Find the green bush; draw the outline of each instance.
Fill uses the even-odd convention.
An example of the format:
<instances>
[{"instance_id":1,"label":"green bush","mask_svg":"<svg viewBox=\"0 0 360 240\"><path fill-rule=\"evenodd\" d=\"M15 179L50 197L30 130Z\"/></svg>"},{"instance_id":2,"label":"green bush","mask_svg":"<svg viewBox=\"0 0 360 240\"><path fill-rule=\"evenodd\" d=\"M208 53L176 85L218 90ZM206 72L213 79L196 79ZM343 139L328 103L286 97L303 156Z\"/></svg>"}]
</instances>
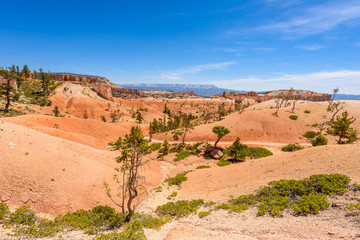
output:
<instances>
[{"instance_id":1,"label":"green bush","mask_svg":"<svg viewBox=\"0 0 360 240\"><path fill-rule=\"evenodd\" d=\"M169 202L163 205L157 207L156 212L158 216L162 217L169 216L173 218L179 219L180 218L189 216L191 214L196 212L204 203L205 202L201 199L197 200L194 200L190 201L182 200L174 202Z\"/></svg>"},{"instance_id":2,"label":"green bush","mask_svg":"<svg viewBox=\"0 0 360 240\"><path fill-rule=\"evenodd\" d=\"M3 220L9 215L10 211L8 205L5 203L0 203L0 222L2 222L2 220Z\"/></svg>"},{"instance_id":3,"label":"green bush","mask_svg":"<svg viewBox=\"0 0 360 240\"><path fill-rule=\"evenodd\" d=\"M160 218L155 218L152 216L148 214L140 213L135 213L133 217L133 221L140 221L142 226L146 228L156 229L159 230L166 222L164 219Z\"/></svg>"},{"instance_id":4,"label":"green bush","mask_svg":"<svg viewBox=\"0 0 360 240\"><path fill-rule=\"evenodd\" d=\"M207 211L205 211L199 212L198 216L199 214L199 218L203 218L211 214L211 210Z\"/></svg>"},{"instance_id":5,"label":"green bush","mask_svg":"<svg viewBox=\"0 0 360 240\"><path fill-rule=\"evenodd\" d=\"M356 204L352 203L348 205L347 208L348 210L352 212L354 209L359 210L360 208L360 204Z\"/></svg>"},{"instance_id":6,"label":"green bush","mask_svg":"<svg viewBox=\"0 0 360 240\"><path fill-rule=\"evenodd\" d=\"M162 145L161 143L154 143L150 145L150 151L152 152L156 151L160 149Z\"/></svg>"},{"instance_id":7,"label":"green bush","mask_svg":"<svg viewBox=\"0 0 360 240\"><path fill-rule=\"evenodd\" d=\"M308 110L306 110L305 109L304 113L308 114L312 112Z\"/></svg>"},{"instance_id":8,"label":"green bush","mask_svg":"<svg viewBox=\"0 0 360 240\"><path fill-rule=\"evenodd\" d=\"M178 161L182 160L190 156L192 154L188 151L186 150L182 150L177 153L175 158L174 159L175 162Z\"/></svg>"},{"instance_id":9,"label":"green bush","mask_svg":"<svg viewBox=\"0 0 360 240\"><path fill-rule=\"evenodd\" d=\"M16 209L15 212L11 213L9 218L9 222L10 224L19 225L31 225L35 224L36 220L35 212L31 210L29 205L22 205L22 206Z\"/></svg>"},{"instance_id":10,"label":"green bush","mask_svg":"<svg viewBox=\"0 0 360 240\"><path fill-rule=\"evenodd\" d=\"M174 177L172 177L165 179L165 182L169 183L167 184L170 185L174 185L181 186L182 182L187 180L186 174L190 172L191 171L184 171L186 172L182 172L178 174Z\"/></svg>"},{"instance_id":11,"label":"green bush","mask_svg":"<svg viewBox=\"0 0 360 240\"><path fill-rule=\"evenodd\" d=\"M64 215L61 215L55 218L55 224L63 226L67 229L72 230L84 230L86 233L91 234L98 232L102 227L109 228L115 228L119 227L123 224L125 220L126 214L120 213L116 213L114 208L109 207L100 205L95 207L91 210L78 210L72 213L69 212Z\"/></svg>"},{"instance_id":12,"label":"green bush","mask_svg":"<svg viewBox=\"0 0 360 240\"><path fill-rule=\"evenodd\" d=\"M97 235L94 239L95 240L129 240L127 239L136 240L146 240L146 237L142 228L142 222L138 220L137 220L125 223L121 232L117 231L114 231L107 234L102 233Z\"/></svg>"},{"instance_id":13,"label":"green bush","mask_svg":"<svg viewBox=\"0 0 360 240\"><path fill-rule=\"evenodd\" d=\"M322 210L329 208L329 204L327 200L327 196L325 194L314 192L313 192L308 195L301 196L299 202L294 204L294 210L299 214L304 215L311 214L315 214Z\"/></svg>"},{"instance_id":14,"label":"green bush","mask_svg":"<svg viewBox=\"0 0 360 240\"><path fill-rule=\"evenodd\" d=\"M311 140L311 142L312 146L316 146L327 145L328 141L324 136L320 134L321 135L319 135L315 138Z\"/></svg>"},{"instance_id":15,"label":"green bush","mask_svg":"<svg viewBox=\"0 0 360 240\"><path fill-rule=\"evenodd\" d=\"M300 180L282 180L270 182L267 186L257 190L256 199L259 203L258 208L258 215L263 215L268 212L270 215L275 216L283 213L284 210L289 207L296 204L298 212L303 211L302 214L313 213L317 208L312 202L317 202L320 207L320 210L324 209L325 204L323 200L318 196L313 195L309 196L311 193L316 194L328 195L335 194L341 194L347 191L350 179L347 175L333 174L328 175L322 174L318 175L313 175L308 178ZM308 207L308 212L305 211ZM302 197L307 196L309 197Z\"/></svg>"},{"instance_id":16,"label":"green bush","mask_svg":"<svg viewBox=\"0 0 360 240\"><path fill-rule=\"evenodd\" d=\"M177 192L173 192L166 198L169 199L177 196Z\"/></svg>"},{"instance_id":17,"label":"green bush","mask_svg":"<svg viewBox=\"0 0 360 240\"><path fill-rule=\"evenodd\" d=\"M298 116L296 115L291 115L288 117L292 120L297 120L298 118Z\"/></svg>"},{"instance_id":18,"label":"green bush","mask_svg":"<svg viewBox=\"0 0 360 240\"><path fill-rule=\"evenodd\" d=\"M305 134L303 136L310 139L312 139L318 134L314 131L309 131L305 132Z\"/></svg>"},{"instance_id":19,"label":"green bush","mask_svg":"<svg viewBox=\"0 0 360 240\"><path fill-rule=\"evenodd\" d=\"M210 166L206 165L201 165L197 167L196 168L196 169L200 169L211 168Z\"/></svg>"},{"instance_id":20,"label":"green bush","mask_svg":"<svg viewBox=\"0 0 360 240\"><path fill-rule=\"evenodd\" d=\"M217 165L223 167L221 166L226 166L232 164L230 163L232 162L228 161L221 160L217 162Z\"/></svg>"},{"instance_id":21,"label":"green bush","mask_svg":"<svg viewBox=\"0 0 360 240\"><path fill-rule=\"evenodd\" d=\"M252 194L248 195L242 195L237 198L229 200L229 206L230 204L229 212L240 212L249 209L250 207L255 205L257 201L256 202L256 197Z\"/></svg>"},{"instance_id":22,"label":"green bush","mask_svg":"<svg viewBox=\"0 0 360 240\"><path fill-rule=\"evenodd\" d=\"M239 138L238 136L231 146L228 147L224 153L228 156L232 158L228 160L230 161L233 162L241 162L245 161L245 157L248 156L249 156L249 149L247 145L241 143Z\"/></svg>"},{"instance_id":23,"label":"green bush","mask_svg":"<svg viewBox=\"0 0 360 240\"><path fill-rule=\"evenodd\" d=\"M302 147L297 143L293 144L289 144L281 148L283 149L280 150L287 152L291 152L303 149L303 147Z\"/></svg>"},{"instance_id":24,"label":"green bush","mask_svg":"<svg viewBox=\"0 0 360 240\"><path fill-rule=\"evenodd\" d=\"M251 156L257 159L269 156L272 156L273 154L272 152L265 148L261 147L251 147L249 148L250 152L249 150Z\"/></svg>"}]
</instances>

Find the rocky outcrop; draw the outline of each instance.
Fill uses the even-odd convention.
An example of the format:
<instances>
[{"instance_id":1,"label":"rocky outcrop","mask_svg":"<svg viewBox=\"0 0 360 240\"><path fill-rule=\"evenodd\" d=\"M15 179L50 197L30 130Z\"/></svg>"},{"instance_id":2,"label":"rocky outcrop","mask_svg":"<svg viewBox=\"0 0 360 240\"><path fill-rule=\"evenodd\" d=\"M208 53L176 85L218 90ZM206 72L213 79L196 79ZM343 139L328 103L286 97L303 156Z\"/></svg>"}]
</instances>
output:
<instances>
[{"instance_id":1,"label":"rocky outcrop","mask_svg":"<svg viewBox=\"0 0 360 240\"><path fill-rule=\"evenodd\" d=\"M112 93L111 86L107 85L92 83L90 83L89 86L91 88L97 92L100 96L110 101L112 101L113 97Z\"/></svg>"},{"instance_id":2,"label":"rocky outcrop","mask_svg":"<svg viewBox=\"0 0 360 240\"><path fill-rule=\"evenodd\" d=\"M110 85L110 81L107 78L98 76L88 75L79 74L69 73L50 73L51 77L51 79L55 80L64 81L80 82L96 84Z\"/></svg>"},{"instance_id":3,"label":"rocky outcrop","mask_svg":"<svg viewBox=\"0 0 360 240\"><path fill-rule=\"evenodd\" d=\"M114 84L112 84L111 87L112 96L114 97L125 98L134 98L143 97L143 94L139 91L137 89L133 89L125 88L118 86Z\"/></svg>"}]
</instances>

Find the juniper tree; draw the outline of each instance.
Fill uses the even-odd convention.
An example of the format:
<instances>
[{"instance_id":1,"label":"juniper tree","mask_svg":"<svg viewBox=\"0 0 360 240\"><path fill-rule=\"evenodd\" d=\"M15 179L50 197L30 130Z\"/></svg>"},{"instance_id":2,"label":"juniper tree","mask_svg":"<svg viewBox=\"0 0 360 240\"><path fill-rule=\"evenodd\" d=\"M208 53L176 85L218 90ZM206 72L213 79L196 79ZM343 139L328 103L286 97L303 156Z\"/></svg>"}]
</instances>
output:
<instances>
[{"instance_id":1,"label":"juniper tree","mask_svg":"<svg viewBox=\"0 0 360 240\"><path fill-rule=\"evenodd\" d=\"M214 145L214 147L216 147L218 142L220 141L220 139L230 133L230 130L226 128L223 126L215 126L214 128L213 126L212 132L216 134L218 139L216 141Z\"/></svg>"},{"instance_id":2,"label":"juniper tree","mask_svg":"<svg viewBox=\"0 0 360 240\"><path fill-rule=\"evenodd\" d=\"M331 121L330 123L330 127L334 135L339 136L338 143L338 144L351 143L357 140L356 132L357 131L350 127L352 123L356 121L356 118L352 117L349 118L349 114L346 110L345 112L343 112L341 117L337 116L335 121ZM347 141L343 141L344 138L348 139Z\"/></svg>"},{"instance_id":3,"label":"juniper tree","mask_svg":"<svg viewBox=\"0 0 360 240\"><path fill-rule=\"evenodd\" d=\"M24 65L23 68L22 72L23 72L25 80L30 76L30 71L28 66L26 65Z\"/></svg>"}]
</instances>

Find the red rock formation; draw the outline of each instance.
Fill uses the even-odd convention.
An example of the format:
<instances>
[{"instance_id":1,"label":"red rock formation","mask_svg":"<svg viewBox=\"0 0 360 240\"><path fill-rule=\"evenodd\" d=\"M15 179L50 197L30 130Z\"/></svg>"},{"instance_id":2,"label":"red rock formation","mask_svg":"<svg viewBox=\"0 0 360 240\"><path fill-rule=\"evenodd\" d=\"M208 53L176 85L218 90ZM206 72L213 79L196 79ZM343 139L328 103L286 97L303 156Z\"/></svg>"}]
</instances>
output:
<instances>
[{"instance_id":1,"label":"red rock formation","mask_svg":"<svg viewBox=\"0 0 360 240\"><path fill-rule=\"evenodd\" d=\"M17 84L15 79L11 79L10 81L10 85L15 89L17 89ZM0 76L0 85L7 84L7 79L3 78Z\"/></svg>"}]
</instances>

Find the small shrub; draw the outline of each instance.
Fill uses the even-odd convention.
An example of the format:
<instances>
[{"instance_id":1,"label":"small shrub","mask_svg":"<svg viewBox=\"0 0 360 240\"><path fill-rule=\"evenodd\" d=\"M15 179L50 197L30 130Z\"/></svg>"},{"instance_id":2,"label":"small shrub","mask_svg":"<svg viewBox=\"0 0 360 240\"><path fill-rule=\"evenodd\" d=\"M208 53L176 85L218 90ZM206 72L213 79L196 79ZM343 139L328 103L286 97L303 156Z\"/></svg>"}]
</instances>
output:
<instances>
[{"instance_id":1,"label":"small shrub","mask_svg":"<svg viewBox=\"0 0 360 240\"><path fill-rule=\"evenodd\" d=\"M226 210L230 209L230 206L229 205L225 203L220 203L222 204L217 204L219 205L215 206L215 209L221 209Z\"/></svg>"},{"instance_id":2,"label":"small shrub","mask_svg":"<svg viewBox=\"0 0 360 240\"><path fill-rule=\"evenodd\" d=\"M107 122L106 117L102 115L100 116L102 121L105 122Z\"/></svg>"},{"instance_id":3,"label":"small shrub","mask_svg":"<svg viewBox=\"0 0 360 240\"><path fill-rule=\"evenodd\" d=\"M166 220L158 218L154 218L154 217L148 214L140 213L135 213L133 217L133 220L137 221L138 220L140 221L142 226L146 228L157 229L157 230L161 228L166 222Z\"/></svg>"},{"instance_id":4,"label":"small shrub","mask_svg":"<svg viewBox=\"0 0 360 240\"><path fill-rule=\"evenodd\" d=\"M312 146L316 146L327 145L328 141L324 136L320 134L321 135L319 135L315 138L311 140L311 142Z\"/></svg>"},{"instance_id":5,"label":"small shrub","mask_svg":"<svg viewBox=\"0 0 360 240\"><path fill-rule=\"evenodd\" d=\"M88 119L88 114L85 112L83 115L84 120L85 119Z\"/></svg>"},{"instance_id":6,"label":"small shrub","mask_svg":"<svg viewBox=\"0 0 360 240\"><path fill-rule=\"evenodd\" d=\"M249 149L250 151L250 155L255 158L257 159L269 156L272 156L273 154L272 152L265 148L261 147L251 147Z\"/></svg>"},{"instance_id":7,"label":"small shrub","mask_svg":"<svg viewBox=\"0 0 360 240\"><path fill-rule=\"evenodd\" d=\"M232 164L230 163L232 162L228 161L221 160L217 162L217 165L223 167L221 166L226 166Z\"/></svg>"},{"instance_id":8,"label":"small shrub","mask_svg":"<svg viewBox=\"0 0 360 240\"><path fill-rule=\"evenodd\" d=\"M197 167L196 168L196 169L200 169L211 168L210 166L206 165L201 165Z\"/></svg>"},{"instance_id":9,"label":"small shrub","mask_svg":"<svg viewBox=\"0 0 360 240\"><path fill-rule=\"evenodd\" d=\"M179 219L180 218L189 216L191 214L196 212L204 203L205 202L201 199L197 200L194 200L190 201L182 200L174 202L169 202L163 205L157 207L156 212L158 216L162 217L169 216L173 218Z\"/></svg>"},{"instance_id":10,"label":"small shrub","mask_svg":"<svg viewBox=\"0 0 360 240\"><path fill-rule=\"evenodd\" d=\"M305 110L304 113L307 114L311 113L311 111L307 110Z\"/></svg>"},{"instance_id":11,"label":"small shrub","mask_svg":"<svg viewBox=\"0 0 360 240\"><path fill-rule=\"evenodd\" d=\"M309 131L305 132L305 134L303 136L310 139L312 139L318 134L314 131Z\"/></svg>"},{"instance_id":12,"label":"small shrub","mask_svg":"<svg viewBox=\"0 0 360 240\"><path fill-rule=\"evenodd\" d=\"M9 222L10 224L21 225L33 225L36 221L36 219L35 212L31 210L29 205L22 205L22 206L16 209L15 212L11 213L9 218Z\"/></svg>"},{"instance_id":13,"label":"small shrub","mask_svg":"<svg viewBox=\"0 0 360 240\"><path fill-rule=\"evenodd\" d=\"M52 111L55 117L59 117L60 116L60 112L58 106L55 106L53 110Z\"/></svg>"},{"instance_id":14,"label":"small shrub","mask_svg":"<svg viewBox=\"0 0 360 240\"><path fill-rule=\"evenodd\" d=\"M199 218L203 218L211 214L211 210L207 211L205 211L199 212L198 216L199 214Z\"/></svg>"},{"instance_id":15,"label":"small shrub","mask_svg":"<svg viewBox=\"0 0 360 240\"><path fill-rule=\"evenodd\" d=\"M4 220L9 214L10 213L8 205L5 203L0 203L0 221L1 223L3 219Z\"/></svg>"},{"instance_id":16,"label":"small shrub","mask_svg":"<svg viewBox=\"0 0 360 240\"><path fill-rule=\"evenodd\" d=\"M354 209L359 210L360 210L360 204L356 204L352 203L348 205L347 208L348 210L352 212Z\"/></svg>"},{"instance_id":17,"label":"small shrub","mask_svg":"<svg viewBox=\"0 0 360 240\"><path fill-rule=\"evenodd\" d=\"M119 240L117 239L123 240L127 239L136 240L146 240L146 237L142 228L142 222L138 220L137 220L125 223L121 232L117 231L113 231L109 233L106 234L102 233L97 235L94 239L95 240Z\"/></svg>"},{"instance_id":18,"label":"small shrub","mask_svg":"<svg viewBox=\"0 0 360 240\"><path fill-rule=\"evenodd\" d=\"M182 160L190 156L191 154L189 151L185 150L180 150L176 155L176 157L174 159L175 162L178 161Z\"/></svg>"},{"instance_id":19,"label":"small shrub","mask_svg":"<svg viewBox=\"0 0 360 240\"><path fill-rule=\"evenodd\" d=\"M177 192L172 192L167 198L169 199L177 196Z\"/></svg>"},{"instance_id":20,"label":"small shrub","mask_svg":"<svg viewBox=\"0 0 360 240\"><path fill-rule=\"evenodd\" d=\"M162 186L160 186L153 188L155 191L156 192L162 192Z\"/></svg>"},{"instance_id":21,"label":"small shrub","mask_svg":"<svg viewBox=\"0 0 360 240\"><path fill-rule=\"evenodd\" d=\"M186 174L190 172L191 171L184 171L186 172L182 172L178 174L174 177L172 177L165 179L165 182L169 183L167 184L170 185L174 185L181 186L181 184L182 182L187 180Z\"/></svg>"},{"instance_id":22,"label":"small shrub","mask_svg":"<svg viewBox=\"0 0 360 240\"><path fill-rule=\"evenodd\" d=\"M296 115L291 115L288 117L292 120L297 120L298 118L298 116Z\"/></svg>"},{"instance_id":23,"label":"small shrub","mask_svg":"<svg viewBox=\"0 0 360 240\"><path fill-rule=\"evenodd\" d=\"M305 195L301 197L299 202L295 204L294 205L294 210L299 214L304 215L311 214L315 214L319 212L321 210L326 209L330 206L327 200L327 196L324 194L313 192L308 195Z\"/></svg>"},{"instance_id":24,"label":"small shrub","mask_svg":"<svg viewBox=\"0 0 360 240\"><path fill-rule=\"evenodd\" d=\"M280 150L287 152L291 152L303 149L303 147L302 147L297 143L293 144L289 144L281 148L283 149Z\"/></svg>"},{"instance_id":25,"label":"small shrub","mask_svg":"<svg viewBox=\"0 0 360 240\"><path fill-rule=\"evenodd\" d=\"M154 143L150 145L150 150L151 152L158 151L161 147L162 144L160 143Z\"/></svg>"}]
</instances>

